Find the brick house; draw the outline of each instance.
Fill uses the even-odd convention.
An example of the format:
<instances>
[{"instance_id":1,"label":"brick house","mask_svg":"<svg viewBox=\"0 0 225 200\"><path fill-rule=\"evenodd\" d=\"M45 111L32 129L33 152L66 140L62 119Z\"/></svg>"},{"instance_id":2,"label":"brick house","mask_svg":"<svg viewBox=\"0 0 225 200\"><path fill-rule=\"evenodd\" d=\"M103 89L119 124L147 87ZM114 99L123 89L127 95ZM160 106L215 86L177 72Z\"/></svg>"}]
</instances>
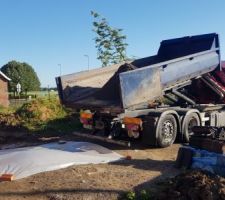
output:
<instances>
[{"instance_id":1,"label":"brick house","mask_svg":"<svg viewBox=\"0 0 225 200\"><path fill-rule=\"evenodd\" d=\"M12 80L11 79L7 77L4 73L0 71L0 106L2 106L7 107L9 104L8 89L8 81Z\"/></svg>"}]
</instances>

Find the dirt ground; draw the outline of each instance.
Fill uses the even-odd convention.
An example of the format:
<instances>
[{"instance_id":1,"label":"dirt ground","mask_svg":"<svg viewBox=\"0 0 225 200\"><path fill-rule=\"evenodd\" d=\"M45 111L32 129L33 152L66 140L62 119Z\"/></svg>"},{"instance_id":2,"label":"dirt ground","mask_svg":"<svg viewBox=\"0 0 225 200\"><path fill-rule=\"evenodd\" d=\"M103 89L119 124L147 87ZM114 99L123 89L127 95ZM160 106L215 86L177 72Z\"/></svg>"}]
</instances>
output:
<instances>
[{"instance_id":1,"label":"dirt ground","mask_svg":"<svg viewBox=\"0 0 225 200\"><path fill-rule=\"evenodd\" d=\"M147 187L155 182L168 177L173 177L180 172L174 166L179 146L179 144L175 144L170 147L161 149L151 148L146 148L142 146L133 147L132 149L128 147L96 142L103 145L126 157L130 155L132 159L125 159L117 162L105 164L94 164L74 166L59 170L37 174L26 178L10 182L0 182L0 200L18 200L22 199L37 200L70 200L74 199L95 200L116 199L125 192L134 189L141 189ZM17 143L22 146L32 145L44 142L56 141L60 139L80 141L83 140L74 136L60 137L47 137L35 138L24 136L28 142L26 142L22 139ZM15 145L15 139L11 136L7 138L8 145ZM2 148L6 145L4 141L0 147ZM89 141L93 143L97 141ZM21 135L20 138L24 138Z\"/></svg>"},{"instance_id":2,"label":"dirt ground","mask_svg":"<svg viewBox=\"0 0 225 200\"><path fill-rule=\"evenodd\" d=\"M155 185L154 189L158 189L155 191L161 191L157 193L157 200L172 200L176 199L183 200L225 200L225 178L216 175L209 172L200 170L199 169L195 169L193 170L189 170L176 176L176 177L159 182Z\"/></svg>"}]
</instances>

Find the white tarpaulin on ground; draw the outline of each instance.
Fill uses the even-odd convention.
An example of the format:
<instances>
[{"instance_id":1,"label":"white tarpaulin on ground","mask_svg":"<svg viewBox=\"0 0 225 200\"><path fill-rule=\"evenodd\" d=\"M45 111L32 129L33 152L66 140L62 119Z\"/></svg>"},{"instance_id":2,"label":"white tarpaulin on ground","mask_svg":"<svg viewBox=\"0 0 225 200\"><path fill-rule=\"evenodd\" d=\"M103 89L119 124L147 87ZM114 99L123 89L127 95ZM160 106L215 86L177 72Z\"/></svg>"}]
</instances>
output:
<instances>
[{"instance_id":1,"label":"white tarpaulin on ground","mask_svg":"<svg viewBox=\"0 0 225 200\"><path fill-rule=\"evenodd\" d=\"M72 165L87 164L91 163L95 164L100 163L105 163L115 161L121 158L120 155L108 149L98 145L92 143L84 142L74 142L70 141L63 144L53 143L46 144L38 146L30 147L18 148L12 149L0 150L0 174L8 173L14 175L16 180L17 179L23 178L37 173L54 170L67 167Z\"/></svg>"}]
</instances>

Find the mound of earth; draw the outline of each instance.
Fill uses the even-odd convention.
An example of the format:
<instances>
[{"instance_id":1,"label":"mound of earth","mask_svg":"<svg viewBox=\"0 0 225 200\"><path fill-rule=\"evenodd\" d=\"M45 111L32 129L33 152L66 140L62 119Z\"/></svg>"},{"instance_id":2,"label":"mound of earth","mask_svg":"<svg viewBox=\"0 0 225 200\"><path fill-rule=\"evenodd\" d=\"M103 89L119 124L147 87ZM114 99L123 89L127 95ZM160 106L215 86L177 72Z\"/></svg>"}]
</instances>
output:
<instances>
[{"instance_id":1,"label":"mound of earth","mask_svg":"<svg viewBox=\"0 0 225 200\"><path fill-rule=\"evenodd\" d=\"M13 113L0 113L0 129L3 130L16 130L21 129L20 119L21 118Z\"/></svg>"},{"instance_id":2,"label":"mound of earth","mask_svg":"<svg viewBox=\"0 0 225 200\"><path fill-rule=\"evenodd\" d=\"M58 99L36 99L32 101L24 104L23 106L16 111L16 114L22 118L23 120L28 121L26 120L31 120L39 122L41 121L41 122L58 118L61 116L64 117L66 114L66 112L64 108L60 103Z\"/></svg>"},{"instance_id":3,"label":"mound of earth","mask_svg":"<svg viewBox=\"0 0 225 200\"><path fill-rule=\"evenodd\" d=\"M173 199L186 200L225 200L225 178L220 177L212 174L208 172L196 170L193 171L193 170L179 175L174 178L168 180L164 182L159 183L162 188L160 192L159 191L156 199L159 200L175 200Z\"/></svg>"}]
</instances>

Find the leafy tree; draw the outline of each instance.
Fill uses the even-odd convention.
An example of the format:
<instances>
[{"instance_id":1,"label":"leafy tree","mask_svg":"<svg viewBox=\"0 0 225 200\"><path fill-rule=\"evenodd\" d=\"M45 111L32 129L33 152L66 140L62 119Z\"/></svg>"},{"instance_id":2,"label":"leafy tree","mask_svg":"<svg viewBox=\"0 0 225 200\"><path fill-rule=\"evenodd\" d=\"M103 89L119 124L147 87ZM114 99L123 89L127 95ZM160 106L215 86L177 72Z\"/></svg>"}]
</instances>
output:
<instances>
[{"instance_id":1,"label":"leafy tree","mask_svg":"<svg viewBox=\"0 0 225 200\"><path fill-rule=\"evenodd\" d=\"M91 15L95 18L94 19L93 25L94 27L93 31L98 35L94 38L96 46L98 57L97 57L102 63L102 67L106 66L110 64L115 64L120 62L126 60L126 48L128 44L126 43L125 42L126 36L121 33L123 29L119 29L111 27L108 23L105 18L101 17L97 12L91 11Z\"/></svg>"},{"instance_id":2,"label":"leafy tree","mask_svg":"<svg viewBox=\"0 0 225 200\"><path fill-rule=\"evenodd\" d=\"M11 61L9 62L3 66L2 65L1 71L8 76L11 80L10 82L9 80L9 91L12 92L16 91L16 86L19 82L21 85L21 90L24 91L36 91L40 90L40 82L38 77L36 73L32 67L28 64L24 62L22 63L15 61Z\"/></svg>"}]
</instances>

